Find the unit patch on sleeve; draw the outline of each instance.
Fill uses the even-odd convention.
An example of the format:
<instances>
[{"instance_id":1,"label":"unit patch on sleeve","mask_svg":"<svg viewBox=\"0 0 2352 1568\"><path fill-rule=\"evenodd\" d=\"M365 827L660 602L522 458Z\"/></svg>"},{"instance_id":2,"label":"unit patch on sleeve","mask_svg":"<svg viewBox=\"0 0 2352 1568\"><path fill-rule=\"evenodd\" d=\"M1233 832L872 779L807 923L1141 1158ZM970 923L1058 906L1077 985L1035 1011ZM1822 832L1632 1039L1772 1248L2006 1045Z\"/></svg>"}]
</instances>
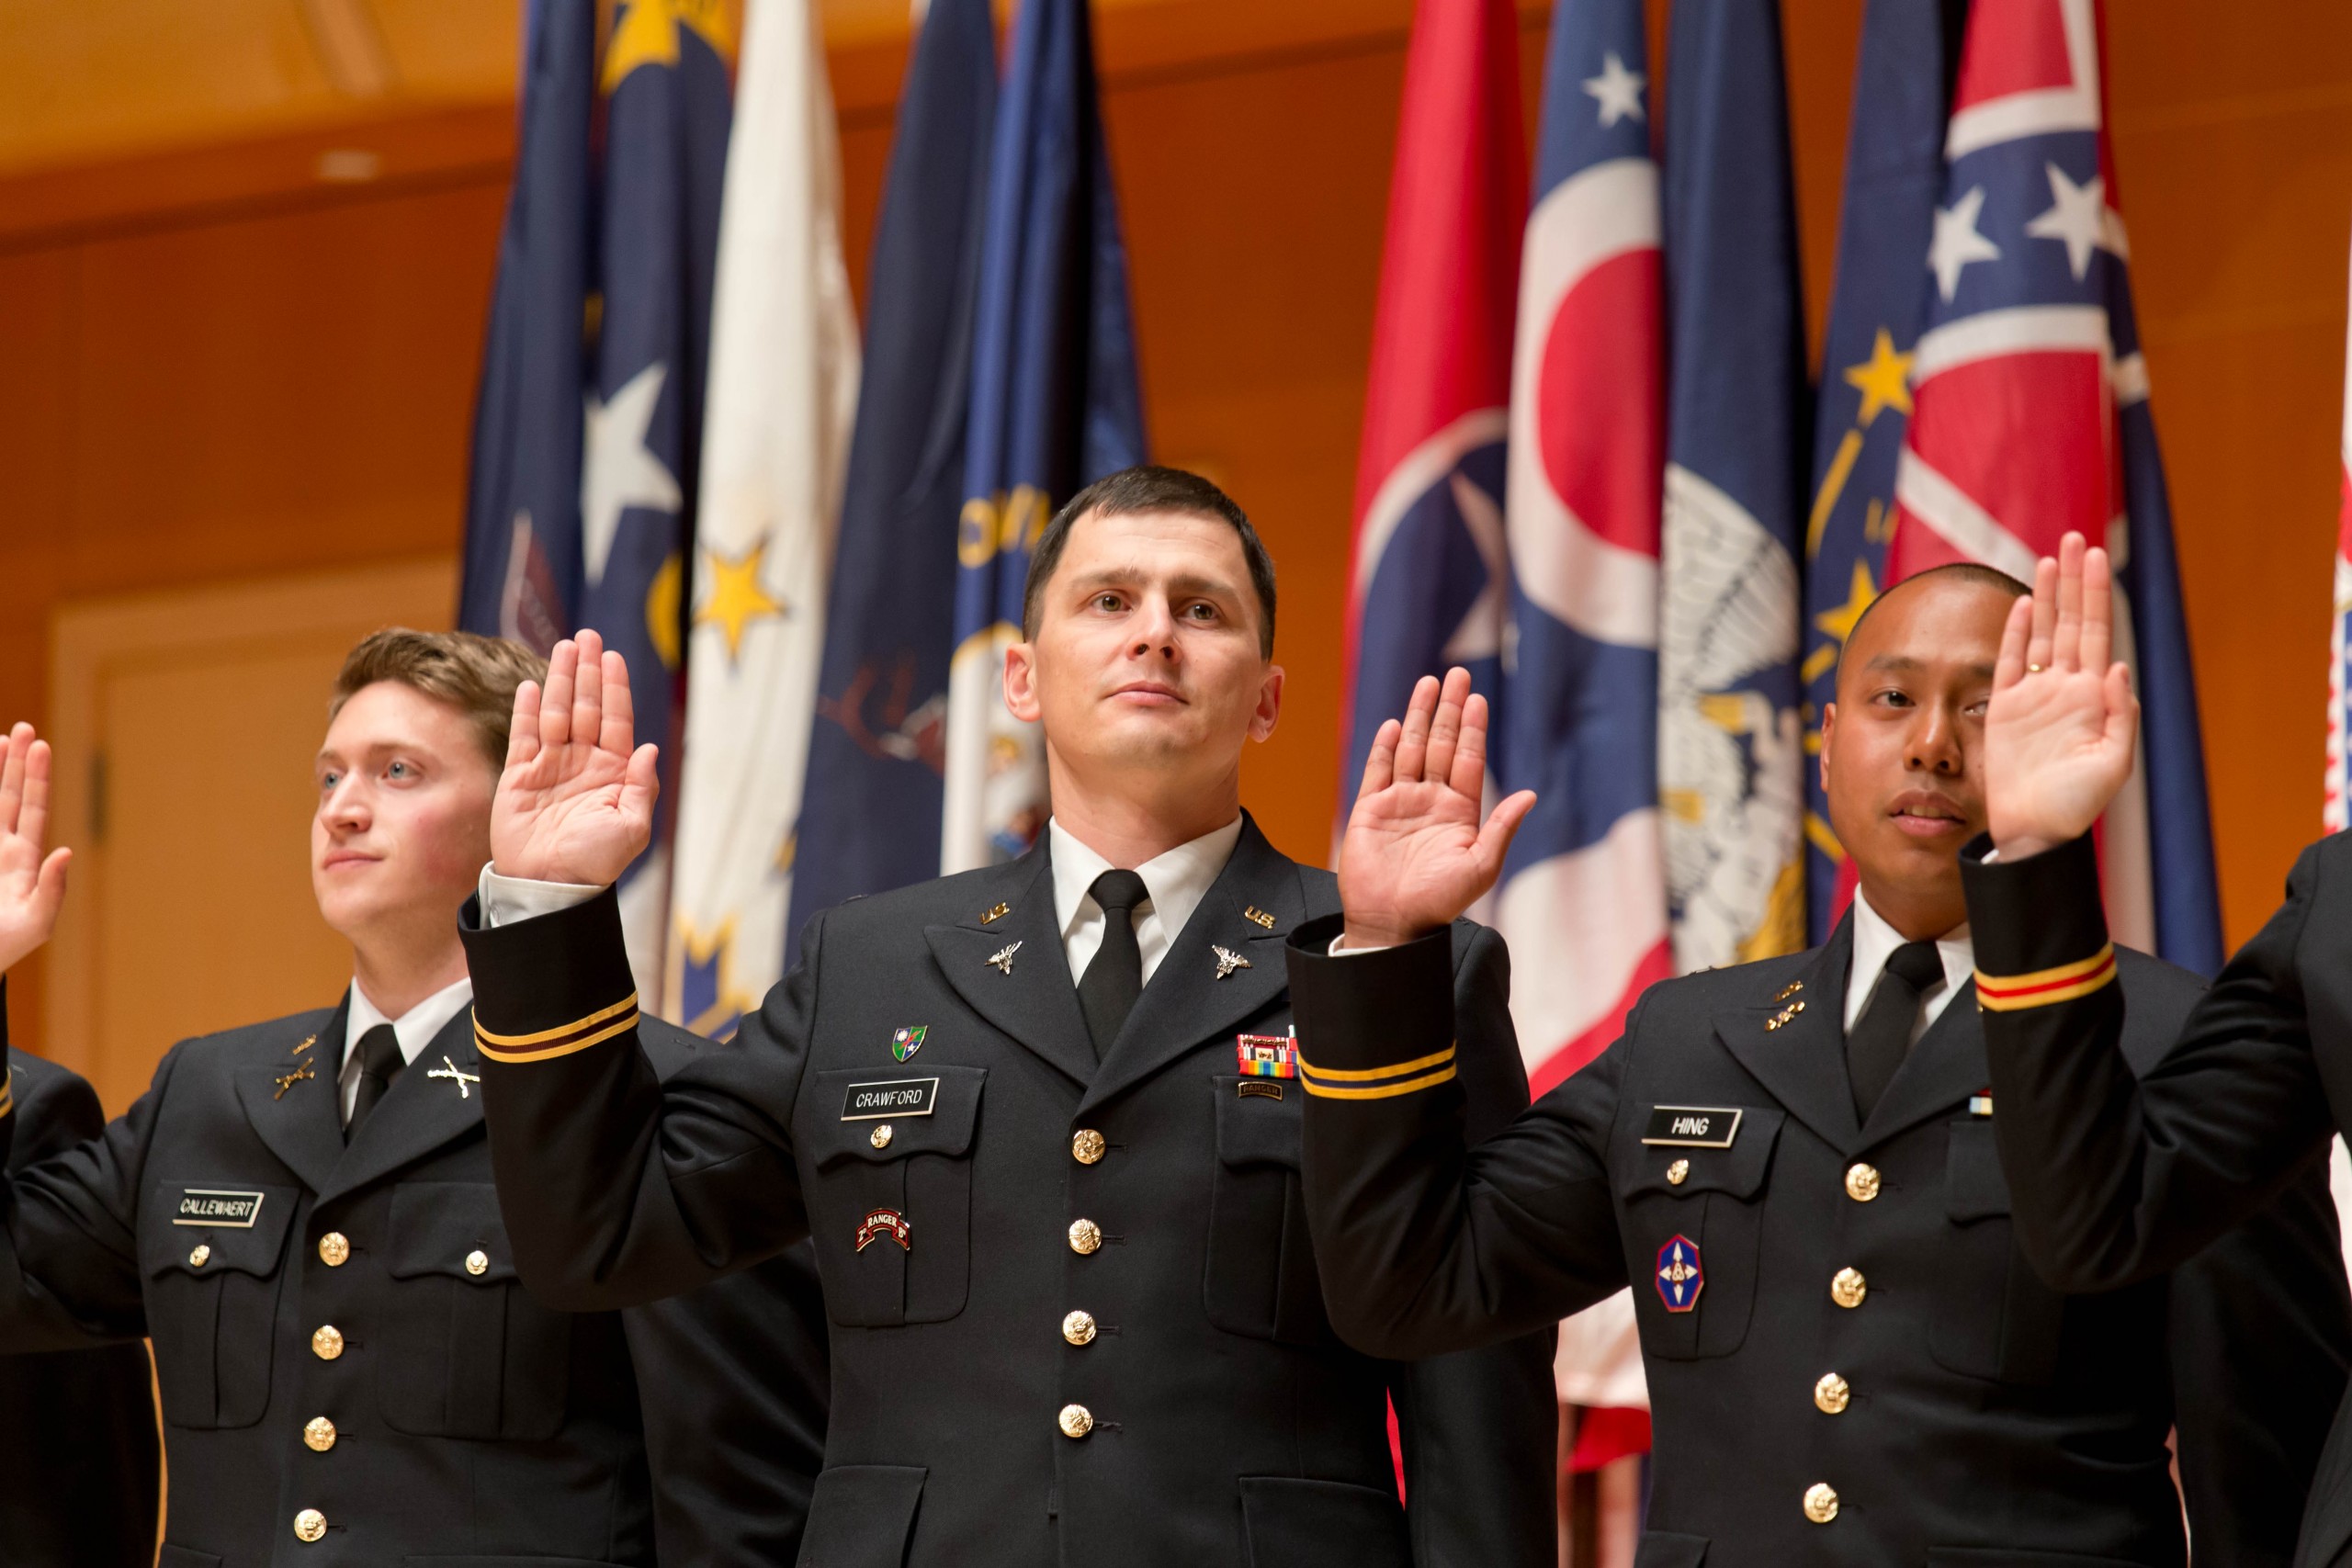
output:
<instances>
[{"instance_id":1,"label":"unit patch on sleeve","mask_svg":"<svg viewBox=\"0 0 2352 1568\"><path fill-rule=\"evenodd\" d=\"M1243 1033L1237 1037L1237 1069L1244 1077L1295 1078L1298 1069L1298 1052L1295 1040L1288 1037Z\"/></svg>"},{"instance_id":2,"label":"unit patch on sleeve","mask_svg":"<svg viewBox=\"0 0 2352 1568\"><path fill-rule=\"evenodd\" d=\"M929 1116L934 1112L939 1078L927 1077L849 1084L840 1119L843 1121Z\"/></svg>"},{"instance_id":3,"label":"unit patch on sleeve","mask_svg":"<svg viewBox=\"0 0 2352 1568\"><path fill-rule=\"evenodd\" d=\"M1699 1247L1679 1234L1658 1248L1655 1283L1665 1310L1670 1314L1683 1314L1694 1310L1705 1279Z\"/></svg>"},{"instance_id":4,"label":"unit patch on sleeve","mask_svg":"<svg viewBox=\"0 0 2352 1568\"><path fill-rule=\"evenodd\" d=\"M1744 1112L1738 1108L1657 1105L1652 1108L1641 1143L1649 1145L1668 1145L1726 1149L1732 1145Z\"/></svg>"},{"instance_id":5,"label":"unit patch on sleeve","mask_svg":"<svg viewBox=\"0 0 2352 1568\"><path fill-rule=\"evenodd\" d=\"M262 1191L183 1188L177 1200L172 1223L180 1226L251 1229L254 1225L265 1196Z\"/></svg>"}]
</instances>

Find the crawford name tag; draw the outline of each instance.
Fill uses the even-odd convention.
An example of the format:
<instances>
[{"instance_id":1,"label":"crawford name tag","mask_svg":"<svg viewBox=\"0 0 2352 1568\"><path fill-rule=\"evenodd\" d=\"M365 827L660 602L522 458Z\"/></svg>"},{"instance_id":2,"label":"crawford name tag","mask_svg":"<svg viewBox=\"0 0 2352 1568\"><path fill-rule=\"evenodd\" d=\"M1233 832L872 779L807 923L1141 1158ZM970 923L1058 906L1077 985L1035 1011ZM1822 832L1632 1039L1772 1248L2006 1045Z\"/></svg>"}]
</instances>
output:
<instances>
[{"instance_id":1,"label":"crawford name tag","mask_svg":"<svg viewBox=\"0 0 2352 1568\"><path fill-rule=\"evenodd\" d=\"M849 1084L840 1119L844 1121L901 1117L929 1116L934 1112L938 1077L919 1077Z\"/></svg>"},{"instance_id":2,"label":"crawford name tag","mask_svg":"<svg viewBox=\"0 0 2352 1568\"><path fill-rule=\"evenodd\" d=\"M1660 1105L1652 1108L1642 1144L1652 1145L1668 1145L1711 1148L1731 1147L1744 1112L1741 1108L1719 1108Z\"/></svg>"},{"instance_id":3,"label":"crawford name tag","mask_svg":"<svg viewBox=\"0 0 2352 1568\"><path fill-rule=\"evenodd\" d=\"M250 1229L254 1225L265 1196L261 1191L183 1188L178 1200L173 1222L174 1225Z\"/></svg>"}]
</instances>

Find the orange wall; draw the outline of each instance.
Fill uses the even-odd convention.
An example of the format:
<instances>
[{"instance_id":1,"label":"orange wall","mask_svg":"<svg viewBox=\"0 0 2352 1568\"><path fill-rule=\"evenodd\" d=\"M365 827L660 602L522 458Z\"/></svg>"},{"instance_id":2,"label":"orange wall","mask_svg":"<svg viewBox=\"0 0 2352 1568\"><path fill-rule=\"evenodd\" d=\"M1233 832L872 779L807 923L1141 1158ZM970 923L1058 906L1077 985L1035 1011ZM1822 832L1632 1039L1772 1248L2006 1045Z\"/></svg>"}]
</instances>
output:
<instances>
[{"instance_id":1,"label":"orange wall","mask_svg":"<svg viewBox=\"0 0 2352 1568\"><path fill-rule=\"evenodd\" d=\"M42 716L48 613L62 600L456 548L460 525L472 385L503 204L511 110L384 127L386 178L351 190L288 184L255 173L311 153L280 142L0 184L0 469L13 480L0 541L0 715ZM2233 938L2266 913L2294 850L2315 832L2344 330L2346 192L2352 192L2352 9L2276 0L2133 0L2110 7L2114 124L2155 402L2174 485ZM1290 703L1281 731L1249 764L1249 798L1282 845L1317 858L1337 798L1338 647L1354 457L1404 39L1400 28L1171 64L1121 48L1106 24L1107 117L1132 253L1148 416L1157 455L1215 471L1258 517L1282 568ZM1815 334L1826 293L1860 0L1803 0L1787 5L1809 300ZM895 49L839 59L853 267L860 281L888 146ZM1543 39L1540 16L1523 36L1530 115ZM20 976L17 1018L38 1017L38 972Z\"/></svg>"}]
</instances>

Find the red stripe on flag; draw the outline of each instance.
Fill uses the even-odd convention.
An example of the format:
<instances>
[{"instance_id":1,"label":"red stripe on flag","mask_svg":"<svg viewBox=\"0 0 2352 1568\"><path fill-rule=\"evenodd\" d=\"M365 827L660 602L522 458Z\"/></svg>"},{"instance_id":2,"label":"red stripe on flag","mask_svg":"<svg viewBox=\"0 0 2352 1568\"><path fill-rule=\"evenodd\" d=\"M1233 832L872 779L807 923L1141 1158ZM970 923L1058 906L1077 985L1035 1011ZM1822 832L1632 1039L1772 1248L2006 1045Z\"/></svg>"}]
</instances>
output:
<instances>
[{"instance_id":1,"label":"red stripe on flag","mask_svg":"<svg viewBox=\"0 0 2352 1568\"><path fill-rule=\"evenodd\" d=\"M1569 1475L1596 1472L1621 1458L1648 1453L1653 1448L1652 1418L1649 1410L1636 1407L1586 1407L1578 1410L1574 1444L1563 1469Z\"/></svg>"}]
</instances>

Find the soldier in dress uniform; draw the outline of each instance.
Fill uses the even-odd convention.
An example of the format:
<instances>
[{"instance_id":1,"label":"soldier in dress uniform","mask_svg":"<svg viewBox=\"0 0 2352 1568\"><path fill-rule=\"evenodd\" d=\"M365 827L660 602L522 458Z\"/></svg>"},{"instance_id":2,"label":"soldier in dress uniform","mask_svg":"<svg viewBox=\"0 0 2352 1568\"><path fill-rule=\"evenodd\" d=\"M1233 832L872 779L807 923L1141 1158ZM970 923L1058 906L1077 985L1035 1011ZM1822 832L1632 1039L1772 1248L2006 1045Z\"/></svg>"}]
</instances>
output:
<instances>
[{"instance_id":1,"label":"soldier in dress uniform","mask_svg":"<svg viewBox=\"0 0 2352 1568\"><path fill-rule=\"evenodd\" d=\"M0 1358L0 1563L57 1568L119 1568L146 1560L155 1545L161 1458L148 1356L142 1345L131 1340L110 1346ZM10 1108L0 1119L0 1163L12 1172L97 1133L105 1123L98 1100L86 1081L62 1066L9 1047L0 1104ZM5 1003L0 1003L0 1044L6 1040Z\"/></svg>"},{"instance_id":2,"label":"soldier in dress uniform","mask_svg":"<svg viewBox=\"0 0 2352 1568\"><path fill-rule=\"evenodd\" d=\"M488 846L491 799L514 690L545 666L515 645L464 635L391 631L364 640L340 672L318 772L311 865L322 916L353 944L355 981L336 1006L180 1043L161 1062L150 1090L100 1134L11 1172L0 1206L0 1351L27 1351L147 1334L153 1347L171 1484L161 1568L429 1562L439 1568L769 1563L795 1548L820 1439L825 1378L820 1328L792 1312L792 1283L814 1267L805 1257L647 1314L567 1314L521 1286L491 1176L468 979L454 921ZM21 727L0 770L0 797L21 780L22 811L0 809L0 865L39 861L50 758ZM0 879L0 930L28 905L55 908L48 880ZM699 1049L682 1031L648 1029L661 1071L676 1070ZM756 1445L761 1469L707 1462L702 1450L715 1434Z\"/></svg>"},{"instance_id":3,"label":"soldier in dress uniform","mask_svg":"<svg viewBox=\"0 0 2352 1568\"><path fill-rule=\"evenodd\" d=\"M552 1303L588 1310L686 1290L813 1232L833 1340L835 1399L803 1558L806 1564L1353 1568L1554 1562L1554 1415L1547 1331L1477 1354L1415 1365L1366 1359L1333 1337L1299 1200L1301 1091L1280 951L1288 931L1339 907L1334 879L1277 852L1238 807L1241 751L1275 728L1283 674L1272 662L1272 565L1238 507L1203 479L1139 468L1080 491L1040 535L1002 689L1015 716L1041 721L1054 809L1045 839L1014 862L847 903L808 925L797 964L725 1050L663 1081L648 1055L610 885L649 838L654 749L633 748L626 667L590 633L555 651L546 689L518 703L471 959L495 1171L523 1278ZM1449 985L1480 1066L1462 1085L1472 1133L1503 1124L1526 1099L1494 934L1464 923L1453 930ZM1383 1406L1395 1402L1409 1506L1400 1508Z\"/></svg>"},{"instance_id":4,"label":"soldier in dress uniform","mask_svg":"<svg viewBox=\"0 0 2352 1568\"><path fill-rule=\"evenodd\" d=\"M1659 983L1639 1001L1618 1043L1481 1146L1464 1145L1457 1080L1475 1051L1451 996L1446 920L1490 885L1530 795L1510 798L1480 828L1486 715L1462 671L1423 687L1376 739L1340 855L1344 916L1300 927L1289 946L1307 1102L1304 1174L1310 1226L1340 1333L1372 1354L1419 1356L1480 1345L1633 1286L1657 1442L1642 1568L1739 1568L1740 1564L2169 1565L2184 1562L2182 1511L2165 1441L2173 1427L2199 1562L2283 1562L2352 1351L2352 1318L2322 1165L2306 1156L2241 1229L2170 1274L2109 1294L2064 1295L2022 1256L1995 1140L2009 1105L1988 1073L1956 860L1984 822L1984 717L2004 619L2022 584L1969 565L1926 572L1889 591L1851 632L1821 742L1831 822L1860 875L1853 908L1824 948ZM2144 954L2122 953L2119 976L2131 1002L2119 1060L2146 1069L2197 999L2195 979Z\"/></svg>"},{"instance_id":5,"label":"soldier in dress uniform","mask_svg":"<svg viewBox=\"0 0 2352 1568\"><path fill-rule=\"evenodd\" d=\"M2033 605L2014 614L2003 649L1986 737L1989 836L1969 846L1962 862L1969 911L1979 935L1977 983L2019 1241L2039 1271L2070 1290L2115 1290L2221 1249L2211 1239L2301 1186L2352 1116L2352 836L2337 833L2306 848L2291 871L2284 903L2229 963L2187 1020L2164 1019L2153 1068L2137 1053L2147 1026L2106 926L2093 826L2132 776L2138 713L2127 670L2113 660L2112 579L2106 555L2068 536L2056 560L2041 562ZM2298 1568L2339 1568L2352 1559L2352 1408L2338 1409L2293 1557ZM2297 1377L2259 1321L2241 1321L2212 1354Z\"/></svg>"}]
</instances>

